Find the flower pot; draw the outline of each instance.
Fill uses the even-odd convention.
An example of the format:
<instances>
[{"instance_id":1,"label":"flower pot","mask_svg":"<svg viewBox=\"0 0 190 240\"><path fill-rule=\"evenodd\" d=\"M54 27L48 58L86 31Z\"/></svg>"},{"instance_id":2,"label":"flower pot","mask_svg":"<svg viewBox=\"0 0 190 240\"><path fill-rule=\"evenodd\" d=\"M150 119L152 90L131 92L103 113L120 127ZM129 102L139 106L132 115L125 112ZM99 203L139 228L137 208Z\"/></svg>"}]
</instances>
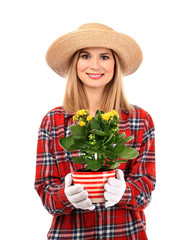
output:
<instances>
[{"instance_id":1,"label":"flower pot","mask_svg":"<svg viewBox=\"0 0 190 240\"><path fill-rule=\"evenodd\" d=\"M73 173L73 180L74 184L79 184L83 185L85 190L89 193L89 198L91 199L92 203L96 203L105 202L104 193L104 186L107 182L110 177L115 178L115 170L108 170L110 171L94 172L77 172L77 171Z\"/></svg>"}]
</instances>

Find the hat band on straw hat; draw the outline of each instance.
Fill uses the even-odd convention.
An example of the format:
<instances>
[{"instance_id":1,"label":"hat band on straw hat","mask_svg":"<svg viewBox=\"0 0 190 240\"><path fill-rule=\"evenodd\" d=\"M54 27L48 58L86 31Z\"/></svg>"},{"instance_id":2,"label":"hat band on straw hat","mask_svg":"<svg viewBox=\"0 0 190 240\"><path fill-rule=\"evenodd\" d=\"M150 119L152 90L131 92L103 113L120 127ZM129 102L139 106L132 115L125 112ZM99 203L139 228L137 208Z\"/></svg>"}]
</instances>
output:
<instances>
[{"instance_id":1,"label":"hat band on straw hat","mask_svg":"<svg viewBox=\"0 0 190 240\"><path fill-rule=\"evenodd\" d=\"M102 47L112 49L118 56L122 71L124 76L129 75L133 73L137 70L140 65L142 61L142 52L139 46L134 39L125 34L114 31L113 29L105 25L97 23L89 23L81 26L77 30L64 35L55 40L49 48L46 54L46 60L49 66L58 74L63 77L66 77L70 64L71 59L74 53L79 50L84 48L93 47Z\"/></svg>"}]
</instances>

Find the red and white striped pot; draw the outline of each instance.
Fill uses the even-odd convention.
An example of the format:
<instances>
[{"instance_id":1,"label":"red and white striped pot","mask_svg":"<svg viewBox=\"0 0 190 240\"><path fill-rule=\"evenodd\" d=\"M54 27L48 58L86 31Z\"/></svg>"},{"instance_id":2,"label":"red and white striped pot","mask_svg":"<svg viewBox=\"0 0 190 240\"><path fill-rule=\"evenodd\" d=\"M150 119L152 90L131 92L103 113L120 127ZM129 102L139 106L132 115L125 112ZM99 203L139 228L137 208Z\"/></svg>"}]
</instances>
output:
<instances>
[{"instance_id":1,"label":"red and white striped pot","mask_svg":"<svg viewBox=\"0 0 190 240\"><path fill-rule=\"evenodd\" d=\"M107 184L108 179L111 177L115 178L115 170L107 170L109 171L95 172L77 172L77 171L73 173L73 180L74 184L81 184L83 185L85 190L88 191L89 195L89 197L93 203L105 202L104 193L104 186L106 182Z\"/></svg>"}]
</instances>

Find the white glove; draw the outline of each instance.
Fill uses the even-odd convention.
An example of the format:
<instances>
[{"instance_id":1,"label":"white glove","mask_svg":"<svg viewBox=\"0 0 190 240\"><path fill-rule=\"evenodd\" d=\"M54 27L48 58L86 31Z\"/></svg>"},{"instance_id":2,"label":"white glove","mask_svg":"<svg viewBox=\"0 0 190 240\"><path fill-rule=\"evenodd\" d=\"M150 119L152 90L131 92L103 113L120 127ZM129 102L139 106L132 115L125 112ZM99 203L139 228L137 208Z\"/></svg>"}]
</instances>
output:
<instances>
[{"instance_id":1,"label":"white glove","mask_svg":"<svg viewBox=\"0 0 190 240\"><path fill-rule=\"evenodd\" d=\"M91 204L93 203L91 201L88 197L88 193L81 184L78 184L71 186L72 182L72 174L70 173L66 175L65 180L65 192L67 199L73 204L75 208L79 208L85 210L94 210L95 208L95 206Z\"/></svg>"},{"instance_id":2,"label":"white glove","mask_svg":"<svg viewBox=\"0 0 190 240\"><path fill-rule=\"evenodd\" d=\"M105 208L110 207L118 203L121 199L125 191L126 187L126 183L124 177L123 171L119 169L116 169L116 178L109 178L107 183L106 183L104 187L105 189L104 196L107 201L105 204Z\"/></svg>"}]
</instances>

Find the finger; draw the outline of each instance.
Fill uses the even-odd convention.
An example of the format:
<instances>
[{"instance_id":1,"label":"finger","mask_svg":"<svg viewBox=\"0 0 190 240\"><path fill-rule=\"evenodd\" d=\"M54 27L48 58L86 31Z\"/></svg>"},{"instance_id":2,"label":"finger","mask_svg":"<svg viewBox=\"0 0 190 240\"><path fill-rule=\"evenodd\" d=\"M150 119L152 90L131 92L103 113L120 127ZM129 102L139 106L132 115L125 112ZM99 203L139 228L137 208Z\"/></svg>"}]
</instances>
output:
<instances>
[{"instance_id":1,"label":"finger","mask_svg":"<svg viewBox=\"0 0 190 240\"><path fill-rule=\"evenodd\" d=\"M121 180L113 178L109 178L107 183L111 186L120 187L121 185Z\"/></svg>"},{"instance_id":2,"label":"finger","mask_svg":"<svg viewBox=\"0 0 190 240\"><path fill-rule=\"evenodd\" d=\"M76 203L84 200L88 198L88 192L86 191L82 191L82 192L69 196L69 201L73 202L71 203Z\"/></svg>"},{"instance_id":3,"label":"finger","mask_svg":"<svg viewBox=\"0 0 190 240\"><path fill-rule=\"evenodd\" d=\"M86 198L86 199L79 202L77 202L73 205L77 208L84 209L87 209L91 207L92 205L92 203L90 199L88 198Z\"/></svg>"},{"instance_id":4,"label":"finger","mask_svg":"<svg viewBox=\"0 0 190 240\"><path fill-rule=\"evenodd\" d=\"M116 169L116 178L122 181L126 181L124 179L124 174L122 170L120 169Z\"/></svg>"},{"instance_id":5,"label":"finger","mask_svg":"<svg viewBox=\"0 0 190 240\"><path fill-rule=\"evenodd\" d=\"M115 195L120 195L121 193L121 189L117 187L113 186L109 185L111 184L106 183L104 187L104 188L106 191Z\"/></svg>"},{"instance_id":6,"label":"finger","mask_svg":"<svg viewBox=\"0 0 190 240\"><path fill-rule=\"evenodd\" d=\"M72 183L72 173L70 173L66 175L65 180L65 187L69 187Z\"/></svg>"},{"instance_id":7,"label":"finger","mask_svg":"<svg viewBox=\"0 0 190 240\"><path fill-rule=\"evenodd\" d=\"M105 204L106 209L107 208L115 205L115 203L111 201L107 201Z\"/></svg>"},{"instance_id":8,"label":"finger","mask_svg":"<svg viewBox=\"0 0 190 240\"><path fill-rule=\"evenodd\" d=\"M74 195L83 191L84 189L84 188L81 184L77 184L72 186L67 187L65 191L66 191L66 194L70 196L73 195Z\"/></svg>"},{"instance_id":9,"label":"finger","mask_svg":"<svg viewBox=\"0 0 190 240\"><path fill-rule=\"evenodd\" d=\"M89 210L94 210L95 209L95 205L91 205L88 209Z\"/></svg>"},{"instance_id":10,"label":"finger","mask_svg":"<svg viewBox=\"0 0 190 240\"><path fill-rule=\"evenodd\" d=\"M104 193L104 197L107 201L111 201L116 203L120 201L121 197L120 195L115 195L110 193L106 191Z\"/></svg>"}]
</instances>

